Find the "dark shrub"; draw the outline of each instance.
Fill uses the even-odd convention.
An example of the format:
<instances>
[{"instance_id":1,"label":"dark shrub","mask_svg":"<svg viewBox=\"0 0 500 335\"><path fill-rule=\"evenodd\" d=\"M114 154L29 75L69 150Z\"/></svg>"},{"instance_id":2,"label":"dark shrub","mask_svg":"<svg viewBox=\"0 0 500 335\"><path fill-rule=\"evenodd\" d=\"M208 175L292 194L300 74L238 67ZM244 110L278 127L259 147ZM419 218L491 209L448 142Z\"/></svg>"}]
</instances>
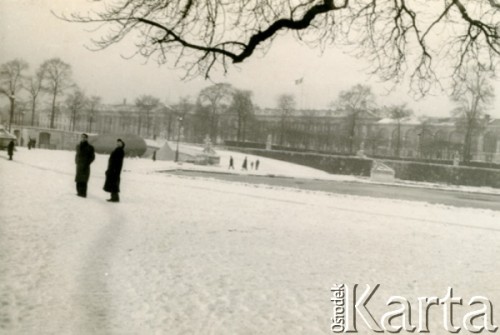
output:
<instances>
[{"instance_id":1,"label":"dark shrub","mask_svg":"<svg viewBox=\"0 0 500 335\"><path fill-rule=\"evenodd\" d=\"M130 157L134 157L141 156L146 152L147 148L146 142L140 136L132 134L100 134L102 135L93 136L89 138L89 142L94 146L96 152L103 154L108 154L112 152L116 147L116 142L118 138L122 139L125 144L125 155Z\"/></svg>"},{"instance_id":2,"label":"dark shrub","mask_svg":"<svg viewBox=\"0 0 500 335\"><path fill-rule=\"evenodd\" d=\"M321 154L285 151L278 151L274 150L270 151L257 149L244 149L242 148L237 150L247 153L270 158L289 162L314 168L335 174L366 176L370 176L370 172L373 160L364 158L349 156L337 156Z\"/></svg>"},{"instance_id":3,"label":"dark shrub","mask_svg":"<svg viewBox=\"0 0 500 335\"><path fill-rule=\"evenodd\" d=\"M500 171L497 169L490 169L474 167L445 165L396 160L379 160L395 170L395 175L396 179L424 182L441 183L455 185L482 186L500 188ZM276 159L307 166L325 171L329 173L349 175L370 176L370 172L373 160L369 158L365 158L350 156L339 156L311 153L284 151L239 148L238 150L250 154Z\"/></svg>"}]
</instances>

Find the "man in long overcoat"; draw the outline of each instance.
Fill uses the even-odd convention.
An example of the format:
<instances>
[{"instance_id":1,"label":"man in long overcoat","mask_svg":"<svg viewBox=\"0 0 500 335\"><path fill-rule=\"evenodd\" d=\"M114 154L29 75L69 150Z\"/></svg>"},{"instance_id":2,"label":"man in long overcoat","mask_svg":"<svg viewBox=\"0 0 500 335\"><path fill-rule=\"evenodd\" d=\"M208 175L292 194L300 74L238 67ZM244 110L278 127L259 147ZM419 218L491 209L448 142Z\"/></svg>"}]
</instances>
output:
<instances>
[{"instance_id":1,"label":"man in long overcoat","mask_svg":"<svg viewBox=\"0 0 500 335\"><path fill-rule=\"evenodd\" d=\"M81 141L76 147L76 155L75 159L76 167L76 175L75 179L77 192L77 195L81 197L86 197L87 193L87 186L90 175L90 164L94 161L95 157L94 147L88 143L88 138L87 134L81 134Z\"/></svg>"},{"instance_id":2,"label":"man in long overcoat","mask_svg":"<svg viewBox=\"0 0 500 335\"><path fill-rule=\"evenodd\" d=\"M124 156L124 150L125 144L121 139L117 139L117 146L110 155L108 162L108 167L106 173L106 178L103 190L111 193L111 198L106 201L113 202L119 202L120 182L120 177L123 164Z\"/></svg>"},{"instance_id":3,"label":"man in long overcoat","mask_svg":"<svg viewBox=\"0 0 500 335\"><path fill-rule=\"evenodd\" d=\"M14 152L14 148L15 144L14 145L14 140L11 140L8 145L7 150L8 148L7 152L8 151L9 160L12 160L12 157Z\"/></svg>"}]
</instances>

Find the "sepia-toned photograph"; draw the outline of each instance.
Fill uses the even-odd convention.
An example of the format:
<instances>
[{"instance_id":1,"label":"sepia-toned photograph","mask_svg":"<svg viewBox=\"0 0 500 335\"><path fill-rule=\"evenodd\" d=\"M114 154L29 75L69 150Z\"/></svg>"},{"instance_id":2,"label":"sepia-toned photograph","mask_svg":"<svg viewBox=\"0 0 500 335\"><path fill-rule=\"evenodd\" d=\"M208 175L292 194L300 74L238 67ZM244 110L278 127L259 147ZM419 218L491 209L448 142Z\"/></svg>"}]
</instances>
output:
<instances>
[{"instance_id":1,"label":"sepia-toned photograph","mask_svg":"<svg viewBox=\"0 0 500 335\"><path fill-rule=\"evenodd\" d=\"M496 334L500 326L500 78L500 0L0 0L0 334L11 335L225 335L319 335L341 333L368 334Z\"/></svg>"}]
</instances>

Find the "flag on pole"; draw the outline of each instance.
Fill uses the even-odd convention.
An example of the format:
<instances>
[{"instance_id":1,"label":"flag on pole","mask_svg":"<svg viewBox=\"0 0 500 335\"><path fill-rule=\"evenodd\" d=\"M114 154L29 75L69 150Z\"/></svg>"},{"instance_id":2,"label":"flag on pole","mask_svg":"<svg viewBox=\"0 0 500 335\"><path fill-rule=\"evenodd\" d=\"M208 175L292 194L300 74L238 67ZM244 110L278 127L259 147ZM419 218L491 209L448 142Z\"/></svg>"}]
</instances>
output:
<instances>
[{"instance_id":1,"label":"flag on pole","mask_svg":"<svg viewBox=\"0 0 500 335\"><path fill-rule=\"evenodd\" d=\"M295 81L295 85L299 85L303 83L303 79L305 78L302 77L296 80Z\"/></svg>"}]
</instances>

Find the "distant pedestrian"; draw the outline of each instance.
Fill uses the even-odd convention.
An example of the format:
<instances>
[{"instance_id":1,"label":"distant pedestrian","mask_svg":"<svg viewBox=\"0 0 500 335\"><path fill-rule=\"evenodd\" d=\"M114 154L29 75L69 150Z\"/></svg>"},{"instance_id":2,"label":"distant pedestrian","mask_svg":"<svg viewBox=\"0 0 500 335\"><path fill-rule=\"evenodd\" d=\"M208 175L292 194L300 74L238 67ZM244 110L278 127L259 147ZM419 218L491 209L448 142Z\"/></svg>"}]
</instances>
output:
<instances>
[{"instance_id":1,"label":"distant pedestrian","mask_svg":"<svg viewBox=\"0 0 500 335\"><path fill-rule=\"evenodd\" d=\"M245 157L245 158L242 165L242 170L247 170L248 160L247 162L247 157Z\"/></svg>"},{"instance_id":2,"label":"distant pedestrian","mask_svg":"<svg viewBox=\"0 0 500 335\"><path fill-rule=\"evenodd\" d=\"M15 143L14 145L14 140L11 140L8 145L7 149L9 158L9 160L12 160L13 155L14 151Z\"/></svg>"},{"instance_id":3,"label":"distant pedestrian","mask_svg":"<svg viewBox=\"0 0 500 335\"><path fill-rule=\"evenodd\" d=\"M121 139L117 139L117 146L110 155L108 162L108 167L106 173L106 178L103 190L111 193L111 198L106 201L113 202L119 202L120 182L120 177L123 164L124 156L124 150L125 144Z\"/></svg>"},{"instance_id":4,"label":"distant pedestrian","mask_svg":"<svg viewBox=\"0 0 500 335\"><path fill-rule=\"evenodd\" d=\"M232 156L231 155L229 161L229 165L228 169L233 169L234 171L234 160Z\"/></svg>"},{"instance_id":5,"label":"distant pedestrian","mask_svg":"<svg viewBox=\"0 0 500 335\"><path fill-rule=\"evenodd\" d=\"M255 170L258 170L259 168L260 162L258 158L255 163Z\"/></svg>"},{"instance_id":6,"label":"distant pedestrian","mask_svg":"<svg viewBox=\"0 0 500 335\"><path fill-rule=\"evenodd\" d=\"M87 186L90 175L90 164L94 161L95 157L94 147L88 143L88 138L87 134L81 134L81 141L76 147L76 154L75 158L76 168L76 175L75 179L77 192L77 195L81 197L86 197L87 193Z\"/></svg>"},{"instance_id":7,"label":"distant pedestrian","mask_svg":"<svg viewBox=\"0 0 500 335\"><path fill-rule=\"evenodd\" d=\"M31 150L32 144L32 140L33 139L29 138L27 147L28 147L29 150Z\"/></svg>"},{"instance_id":8,"label":"distant pedestrian","mask_svg":"<svg viewBox=\"0 0 500 335\"><path fill-rule=\"evenodd\" d=\"M36 139L33 139L32 147L33 149L36 148Z\"/></svg>"},{"instance_id":9,"label":"distant pedestrian","mask_svg":"<svg viewBox=\"0 0 500 335\"><path fill-rule=\"evenodd\" d=\"M156 161L156 149L153 153L152 158L153 161Z\"/></svg>"}]
</instances>

